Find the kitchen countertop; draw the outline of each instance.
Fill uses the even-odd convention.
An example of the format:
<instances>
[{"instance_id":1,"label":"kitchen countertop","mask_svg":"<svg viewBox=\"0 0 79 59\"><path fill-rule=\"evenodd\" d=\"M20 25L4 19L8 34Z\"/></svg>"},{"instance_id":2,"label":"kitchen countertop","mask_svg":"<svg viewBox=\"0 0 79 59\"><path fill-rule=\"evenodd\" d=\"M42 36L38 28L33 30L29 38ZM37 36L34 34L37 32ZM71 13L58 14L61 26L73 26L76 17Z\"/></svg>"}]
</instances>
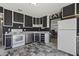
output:
<instances>
[{"instance_id":1,"label":"kitchen countertop","mask_svg":"<svg viewBox=\"0 0 79 59\"><path fill-rule=\"evenodd\" d=\"M49 33L49 31L24 31L24 33Z\"/></svg>"},{"instance_id":2,"label":"kitchen countertop","mask_svg":"<svg viewBox=\"0 0 79 59\"><path fill-rule=\"evenodd\" d=\"M12 33L12 32L4 34L5 35L13 35L20 34L31 33L49 33L49 31L22 31L24 32L16 33Z\"/></svg>"}]
</instances>

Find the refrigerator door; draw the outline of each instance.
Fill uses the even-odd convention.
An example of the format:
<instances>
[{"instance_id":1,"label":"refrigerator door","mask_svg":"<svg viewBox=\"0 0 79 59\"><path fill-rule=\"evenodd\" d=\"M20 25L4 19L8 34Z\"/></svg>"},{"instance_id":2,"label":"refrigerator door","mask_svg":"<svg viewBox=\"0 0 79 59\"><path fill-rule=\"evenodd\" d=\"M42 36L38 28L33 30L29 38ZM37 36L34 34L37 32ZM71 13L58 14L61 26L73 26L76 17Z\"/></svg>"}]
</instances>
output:
<instances>
[{"instance_id":1,"label":"refrigerator door","mask_svg":"<svg viewBox=\"0 0 79 59\"><path fill-rule=\"evenodd\" d=\"M58 38L57 43L58 47L57 48L62 51L75 55L76 55L76 30L58 30Z\"/></svg>"},{"instance_id":2,"label":"refrigerator door","mask_svg":"<svg viewBox=\"0 0 79 59\"><path fill-rule=\"evenodd\" d=\"M58 21L58 29L73 29L71 30L78 28L76 27L77 25L77 19L75 18L71 18L73 19L68 19L60 21Z\"/></svg>"}]
</instances>

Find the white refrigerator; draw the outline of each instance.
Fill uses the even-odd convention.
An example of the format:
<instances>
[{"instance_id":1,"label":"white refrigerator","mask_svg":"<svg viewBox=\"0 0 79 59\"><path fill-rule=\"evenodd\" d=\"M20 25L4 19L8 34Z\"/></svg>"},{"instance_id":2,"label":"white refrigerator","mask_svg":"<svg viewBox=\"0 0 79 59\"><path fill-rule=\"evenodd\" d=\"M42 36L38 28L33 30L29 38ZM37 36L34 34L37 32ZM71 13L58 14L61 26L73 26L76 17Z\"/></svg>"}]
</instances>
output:
<instances>
[{"instance_id":1,"label":"white refrigerator","mask_svg":"<svg viewBox=\"0 0 79 59\"><path fill-rule=\"evenodd\" d=\"M57 46L58 44L57 48L60 50L73 55L76 55L76 42L77 28L77 19L75 18L71 18L73 19L69 19L58 21L58 35Z\"/></svg>"}]
</instances>

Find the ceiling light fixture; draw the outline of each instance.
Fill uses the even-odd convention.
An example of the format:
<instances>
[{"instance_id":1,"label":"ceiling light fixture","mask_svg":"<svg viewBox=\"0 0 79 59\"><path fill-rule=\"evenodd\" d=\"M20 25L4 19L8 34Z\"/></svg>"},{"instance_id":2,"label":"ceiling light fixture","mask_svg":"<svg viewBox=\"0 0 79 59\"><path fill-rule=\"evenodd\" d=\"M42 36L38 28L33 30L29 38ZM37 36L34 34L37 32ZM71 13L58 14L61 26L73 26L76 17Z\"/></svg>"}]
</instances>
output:
<instances>
[{"instance_id":1,"label":"ceiling light fixture","mask_svg":"<svg viewBox=\"0 0 79 59\"><path fill-rule=\"evenodd\" d=\"M35 5L38 3L34 2L31 4Z\"/></svg>"},{"instance_id":2,"label":"ceiling light fixture","mask_svg":"<svg viewBox=\"0 0 79 59\"><path fill-rule=\"evenodd\" d=\"M18 9L19 12L22 12L22 9Z\"/></svg>"}]
</instances>

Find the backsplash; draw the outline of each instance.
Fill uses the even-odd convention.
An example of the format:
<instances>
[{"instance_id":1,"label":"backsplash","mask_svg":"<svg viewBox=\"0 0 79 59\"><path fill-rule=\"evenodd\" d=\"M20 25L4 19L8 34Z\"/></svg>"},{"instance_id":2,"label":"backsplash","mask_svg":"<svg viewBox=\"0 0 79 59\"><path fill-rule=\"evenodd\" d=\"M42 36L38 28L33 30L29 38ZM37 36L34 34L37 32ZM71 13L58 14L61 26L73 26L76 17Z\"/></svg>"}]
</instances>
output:
<instances>
[{"instance_id":1,"label":"backsplash","mask_svg":"<svg viewBox=\"0 0 79 59\"><path fill-rule=\"evenodd\" d=\"M11 27L3 27L3 33L4 35L6 31L7 33L10 32L11 32Z\"/></svg>"},{"instance_id":2,"label":"backsplash","mask_svg":"<svg viewBox=\"0 0 79 59\"><path fill-rule=\"evenodd\" d=\"M7 33L11 32L11 29L23 29L23 31L49 31L49 28L47 28L41 29L41 27L37 27L29 28L19 28L7 27L3 27L3 33L4 35L6 31Z\"/></svg>"}]
</instances>

